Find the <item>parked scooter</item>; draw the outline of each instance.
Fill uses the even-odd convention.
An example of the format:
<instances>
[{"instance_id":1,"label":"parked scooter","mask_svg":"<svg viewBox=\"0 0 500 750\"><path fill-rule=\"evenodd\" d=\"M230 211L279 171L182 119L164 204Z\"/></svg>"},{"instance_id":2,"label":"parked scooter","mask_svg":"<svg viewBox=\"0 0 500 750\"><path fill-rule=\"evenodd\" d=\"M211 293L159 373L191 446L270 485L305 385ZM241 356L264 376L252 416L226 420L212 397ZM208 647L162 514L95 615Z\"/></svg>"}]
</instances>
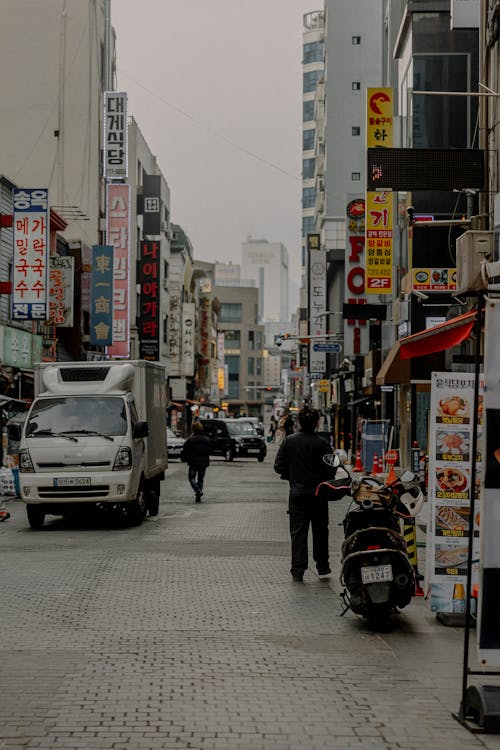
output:
<instances>
[{"instance_id":1,"label":"parked scooter","mask_svg":"<svg viewBox=\"0 0 500 750\"><path fill-rule=\"evenodd\" d=\"M371 476L352 478L337 456L327 455L323 460L335 470L335 478L319 484L315 494L333 502L351 495L352 501L343 520L344 540L342 547L340 580L344 588L342 595L345 605L344 614L349 608L355 613L377 622L387 621L390 614L404 608L410 601L415 591L415 578L413 568L407 555L405 539L401 533L400 519L414 517L420 509L424 499L416 475L409 471L405 472L391 484L386 484Z\"/></svg>"}]
</instances>

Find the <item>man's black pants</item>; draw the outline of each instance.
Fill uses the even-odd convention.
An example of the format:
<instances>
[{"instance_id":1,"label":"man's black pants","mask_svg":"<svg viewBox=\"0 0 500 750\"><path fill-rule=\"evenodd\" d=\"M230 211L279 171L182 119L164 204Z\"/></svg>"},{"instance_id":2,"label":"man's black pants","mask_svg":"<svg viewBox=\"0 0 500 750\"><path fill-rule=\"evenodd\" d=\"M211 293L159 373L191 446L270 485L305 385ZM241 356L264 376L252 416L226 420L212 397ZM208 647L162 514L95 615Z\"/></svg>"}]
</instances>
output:
<instances>
[{"instance_id":1,"label":"man's black pants","mask_svg":"<svg viewBox=\"0 0 500 750\"><path fill-rule=\"evenodd\" d=\"M308 539L309 525L312 530L312 553L318 571L329 571L329 548L328 544L329 536L328 526L329 522L329 511L327 501L318 499L313 494L305 496L295 496L289 498L289 517L291 541L291 576L300 576L308 569Z\"/></svg>"}]
</instances>

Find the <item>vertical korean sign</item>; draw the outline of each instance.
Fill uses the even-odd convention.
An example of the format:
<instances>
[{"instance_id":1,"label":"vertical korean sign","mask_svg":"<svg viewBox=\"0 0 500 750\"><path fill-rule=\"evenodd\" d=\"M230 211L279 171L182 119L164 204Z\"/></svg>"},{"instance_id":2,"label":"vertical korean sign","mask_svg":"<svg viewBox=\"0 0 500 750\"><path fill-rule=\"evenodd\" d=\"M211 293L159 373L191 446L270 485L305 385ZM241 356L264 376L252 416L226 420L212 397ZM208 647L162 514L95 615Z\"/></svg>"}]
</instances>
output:
<instances>
[{"instance_id":1,"label":"vertical korean sign","mask_svg":"<svg viewBox=\"0 0 500 750\"><path fill-rule=\"evenodd\" d=\"M92 345L103 346L108 346L112 343L113 321L113 246L93 246L92 251L91 311L90 320L90 339Z\"/></svg>"},{"instance_id":2,"label":"vertical korean sign","mask_svg":"<svg viewBox=\"0 0 500 750\"><path fill-rule=\"evenodd\" d=\"M48 325L59 327L73 327L74 289L74 258L70 256L54 256L49 259L50 276L49 293L49 314Z\"/></svg>"},{"instance_id":3,"label":"vertical korean sign","mask_svg":"<svg viewBox=\"0 0 500 750\"><path fill-rule=\"evenodd\" d=\"M485 421L484 476L481 497L481 540L479 593L480 597L478 627L479 659L487 666L500 667L500 546L499 542L500 528L500 351L498 344L498 332L500 328L500 306L498 300L488 300L485 306L485 336L484 341L485 363L485 394L484 399Z\"/></svg>"},{"instance_id":4,"label":"vertical korean sign","mask_svg":"<svg viewBox=\"0 0 500 750\"><path fill-rule=\"evenodd\" d=\"M141 287L139 321L139 347L141 359L155 361L159 361L160 323L159 307L160 303L159 278L160 272L160 242L141 242L141 256L139 270L139 282Z\"/></svg>"},{"instance_id":5,"label":"vertical korean sign","mask_svg":"<svg viewBox=\"0 0 500 750\"><path fill-rule=\"evenodd\" d=\"M354 195L348 195L346 211L347 219L346 235L347 239L345 261L345 278L344 297L346 302L350 304L366 304L364 256L365 252L365 198ZM369 342L367 321L363 319L347 319L344 323L344 351L347 356L363 354L368 352Z\"/></svg>"},{"instance_id":6,"label":"vertical korean sign","mask_svg":"<svg viewBox=\"0 0 500 750\"><path fill-rule=\"evenodd\" d=\"M25 320L36 320L45 321L48 316L48 267L49 245L49 222L48 189L15 189L13 193L14 214L13 219L13 276L12 299L12 319L20 321Z\"/></svg>"},{"instance_id":7,"label":"vertical korean sign","mask_svg":"<svg viewBox=\"0 0 500 750\"><path fill-rule=\"evenodd\" d=\"M104 155L103 164L104 176L106 180L126 180L128 176L128 139L127 116L127 96L126 92L109 91L104 93Z\"/></svg>"},{"instance_id":8,"label":"vertical korean sign","mask_svg":"<svg viewBox=\"0 0 500 750\"><path fill-rule=\"evenodd\" d=\"M365 259L366 277L366 294L392 294L393 238L393 193L389 189L380 191L366 191L366 255ZM367 121L366 125L367 149L379 146L393 147L393 88L367 88Z\"/></svg>"},{"instance_id":9,"label":"vertical korean sign","mask_svg":"<svg viewBox=\"0 0 500 750\"><path fill-rule=\"evenodd\" d=\"M326 252L320 249L320 234L307 234L307 245L309 268L309 335L314 336L320 336L326 333L326 316L322 315L326 310ZM314 344L312 340L309 346L309 373L324 375L326 368L326 352L314 351Z\"/></svg>"},{"instance_id":10,"label":"vertical korean sign","mask_svg":"<svg viewBox=\"0 0 500 750\"><path fill-rule=\"evenodd\" d=\"M439 613L464 614L466 609L466 590L469 535L473 533L473 551L472 582L478 581L479 536L479 517L477 505L474 518L469 517L472 491L478 499L480 492L481 462L481 440L478 440L478 451L476 456L472 455L474 392L475 375L468 373L432 372L429 436L429 465L428 498L430 510L430 522L428 526L428 558L427 571L428 581L431 585L431 609ZM482 436L484 382L480 382L479 389L478 438ZM471 470L473 461L477 461L475 487L471 487Z\"/></svg>"},{"instance_id":11,"label":"vertical korean sign","mask_svg":"<svg viewBox=\"0 0 500 750\"><path fill-rule=\"evenodd\" d=\"M126 184L107 184L107 244L114 247L114 268L113 275L114 283L113 306L113 342L108 351L109 357L126 358L129 354L130 272L130 217L129 213L130 191L130 186Z\"/></svg>"},{"instance_id":12,"label":"vertical korean sign","mask_svg":"<svg viewBox=\"0 0 500 750\"><path fill-rule=\"evenodd\" d=\"M184 303L182 310L182 354L181 375L190 376L194 375L194 339L195 317L195 307L194 303Z\"/></svg>"}]
</instances>

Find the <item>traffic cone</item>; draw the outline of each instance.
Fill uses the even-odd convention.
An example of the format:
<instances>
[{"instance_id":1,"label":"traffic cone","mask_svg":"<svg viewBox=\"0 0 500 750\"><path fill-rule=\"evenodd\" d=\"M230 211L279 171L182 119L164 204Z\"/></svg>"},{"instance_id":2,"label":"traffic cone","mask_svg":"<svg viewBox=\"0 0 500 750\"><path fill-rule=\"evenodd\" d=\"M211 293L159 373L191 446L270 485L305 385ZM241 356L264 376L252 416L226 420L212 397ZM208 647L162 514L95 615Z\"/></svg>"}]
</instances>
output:
<instances>
[{"instance_id":1,"label":"traffic cone","mask_svg":"<svg viewBox=\"0 0 500 750\"><path fill-rule=\"evenodd\" d=\"M360 472L362 473L364 471L363 466L361 460L361 454L359 448L356 452L356 456L355 465L353 471L356 472Z\"/></svg>"},{"instance_id":2,"label":"traffic cone","mask_svg":"<svg viewBox=\"0 0 500 750\"><path fill-rule=\"evenodd\" d=\"M390 484L396 481L397 477L395 472L394 469L394 465L392 464L391 463L389 472L386 481L387 484Z\"/></svg>"},{"instance_id":3,"label":"traffic cone","mask_svg":"<svg viewBox=\"0 0 500 750\"><path fill-rule=\"evenodd\" d=\"M372 470L372 472L371 470L372 475L376 475L380 473L379 466L378 455L376 452L373 457Z\"/></svg>"}]
</instances>

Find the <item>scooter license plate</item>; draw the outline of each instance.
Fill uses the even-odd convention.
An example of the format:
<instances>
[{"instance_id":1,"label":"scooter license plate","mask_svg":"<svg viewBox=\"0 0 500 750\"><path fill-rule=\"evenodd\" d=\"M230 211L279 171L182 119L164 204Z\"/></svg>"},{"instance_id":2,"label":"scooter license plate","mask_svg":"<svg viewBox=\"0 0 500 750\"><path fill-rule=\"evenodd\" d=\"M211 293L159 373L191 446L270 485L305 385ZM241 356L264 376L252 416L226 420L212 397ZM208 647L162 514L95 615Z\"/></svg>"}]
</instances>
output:
<instances>
[{"instance_id":1,"label":"scooter license plate","mask_svg":"<svg viewBox=\"0 0 500 750\"><path fill-rule=\"evenodd\" d=\"M393 581L392 565L388 564L387 565L371 566L361 567L361 575L363 584L374 583L388 581Z\"/></svg>"}]
</instances>

